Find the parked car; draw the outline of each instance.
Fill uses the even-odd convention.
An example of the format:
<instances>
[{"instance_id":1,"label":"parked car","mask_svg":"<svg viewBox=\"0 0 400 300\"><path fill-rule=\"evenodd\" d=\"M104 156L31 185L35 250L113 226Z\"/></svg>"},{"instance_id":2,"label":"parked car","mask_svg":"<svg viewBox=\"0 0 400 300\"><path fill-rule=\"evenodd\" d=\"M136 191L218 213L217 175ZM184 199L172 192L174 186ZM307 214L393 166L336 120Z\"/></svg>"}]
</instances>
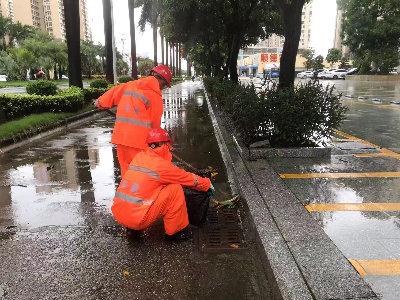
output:
<instances>
[{"instance_id":1,"label":"parked car","mask_svg":"<svg viewBox=\"0 0 400 300\"><path fill-rule=\"evenodd\" d=\"M336 69L338 70L333 70L325 74L325 78L334 79L344 79L347 72L345 69Z\"/></svg>"},{"instance_id":2,"label":"parked car","mask_svg":"<svg viewBox=\"0 0 400 300\"><path fill-rule=\"evenodd\" d=\"M398 75L397 68L392 69L389 73L390 74L394 75Z\"/></svg>"},{"instance_id":3,"label":"parked car","mask_svg":"<svg viewBox=\"0 0 400 300\"><path fill-rule=\"evenodd\" d=\"M62 75L62 79L69 79L66 75Z\"/></svg>"},{"instance_id":4,"label":"parked car","mask_svg":"<svg viewBox=\"0 0 400 300\"><path fill-rule=\"evenodd\" d=\"M358 68L353 68L349 70L348 71L346 74L347 75L354 75L358 72Z\"/></svg>"},{"instance_id":5,"label":"parked car","mask_svg":"<svg viewBox=\"0 0 400 300\"><path fill-rule=\"evenodd\" d=\"M0 81L7 81L7 75L0 75Z\"/></svg>"},{"instance_id":6,"label":"parked car","mask_svg":"<svg viewBox=\"0 0 400 300\"><path fill-rule=\"evenodd\" d=\"M337 69L338 68L331 68L327 69L322 71L323 72L318 73L317 78L321 79L325 79L326 76L325 76L327 73Z\"/></svg>"},{"instance_id":7,"label":"parked car","mask_svg":"<svg viewBox=\"0 0 400 300\"><path fill-rule=\"evenodd\" d=\"M298 79L299 78L304 78L302 79L309 78L313 78L314 75L313 71L303 71L305 72L301 72L297 74Z\"/></svg>"},{"instance_id":8,"label":"parked car","mask_svg":"<svg viewBox=\"0 0 400 300\"><path fill-rule=\"evenodd\" d=\"M313 70L313 77L316 78L317 78L318 74L321 72L323 72L323 69L319 69L317 70Z\"/></svg>"}]
</instances>

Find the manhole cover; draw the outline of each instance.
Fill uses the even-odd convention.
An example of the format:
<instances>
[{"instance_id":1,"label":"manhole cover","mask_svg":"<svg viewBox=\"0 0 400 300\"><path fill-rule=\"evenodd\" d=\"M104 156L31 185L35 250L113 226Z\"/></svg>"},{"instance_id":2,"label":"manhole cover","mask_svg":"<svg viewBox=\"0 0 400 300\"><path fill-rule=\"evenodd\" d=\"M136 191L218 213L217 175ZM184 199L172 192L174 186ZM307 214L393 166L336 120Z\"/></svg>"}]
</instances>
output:
<instances>
[{"instance_id":1,"label":"manhole cover","mask_svg":"<svg viewBox=\"0 0 400 300\"><path fill-rule=\"evenodd\" d=\"M217 210L211 207L208 212L208 222L199 231L199 247L202 252L235 252L246 249L246 246L242 229L239 224L239 220L236 209L225 208Z\"/></svg>"}]
</instances>

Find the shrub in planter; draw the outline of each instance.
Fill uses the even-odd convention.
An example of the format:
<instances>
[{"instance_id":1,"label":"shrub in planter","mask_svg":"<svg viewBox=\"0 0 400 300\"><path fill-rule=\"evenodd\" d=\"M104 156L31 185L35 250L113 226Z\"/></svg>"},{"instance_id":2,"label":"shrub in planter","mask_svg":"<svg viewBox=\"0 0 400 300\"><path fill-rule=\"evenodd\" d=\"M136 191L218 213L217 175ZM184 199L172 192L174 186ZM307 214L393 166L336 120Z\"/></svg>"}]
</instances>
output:
<instances>
[{"instance_id":1,"label":"shrub in planter","mask_svg":"<svg viewBox=\"0 0 400 300\"><path fill-rule=\"evenodd\" d=\"M125 83L130 81L134 81L133 77L129 76L122 76L118 78L118 82L121 83Z\"/></svg>"},{"instance_id":2,"label":"shrub in planter","mask_svg":"<svg viewBox=\"0 0 400 300\"><path fill-rule=\"evenodd\" d=\"M26 88L27 93L31 95L36 95L47 96L56 95L58 89L56 83L46 80L37 80L39 81L35 81L29 82Z\"/></svg>"},{"instance_id":3,"label":"shrub in planter","mask_svg":"<svg viewBox=\"0 0 400 300\"><path fill-rule=\"evenodd\" d=\"M341 105L340 98L334 91L334 86L324 86L317 81L311 81L307 83L298 85L289 89L279 89L275 82L267 82L264 93L257 93L253 85L244 87L229 81L218 82L214 79L204 79L204 83L211 96L217 99L221 109L231 119L237 133L243 140L247 147L255 142L268 139L272 147L292 147L311 146L322 143L332 136L334 128L338 128L344 119L346 109Z\"/></svg>"},{"instance_id":4,"label":"shrub in planter","mask_svg":"<svg viewBox=\"0 0 400 300\"><path fill-rule=\"evenodd\" d=\"M47 112L59 113L68 112L74 112L82 108L85 104L82 90L75 87L70 88L59 92L59 94L52 96L28 95L4 94L0 94L0 104L3 108L6 120L12 120L32 114L39 114Z\"/></svg>"},{"instance_id":5,"label":"shrub in planter","mask_svg":"<svg viewBox=\"0 0 400 300\"><path fill-rule=\"evenodd\" d=\"M324 144L333 134L333 129L338 128L344 119L347 108L343 107L340 100L341 96L334 91L334 86L325 86L316 81L312 81L305 83L301 83L290 89L280 90L275 83L268 85L262 98L265 98L265 108L268 115L268 123L271 128L269 140L272 146L290 147L295 146L309 146L317 144Z\"/></svg>"},{"instance_id":6,"label":"shrub in planter","mask_svg":"<svg viewBox=\"0 0 400 300\"><path fill-rule=\"evenodd\" d=\"M90 84L90 87L93 88L107 88L108 86L108 82L104 79L97 79L93 80Z\"/></svg>"}]
</instances>

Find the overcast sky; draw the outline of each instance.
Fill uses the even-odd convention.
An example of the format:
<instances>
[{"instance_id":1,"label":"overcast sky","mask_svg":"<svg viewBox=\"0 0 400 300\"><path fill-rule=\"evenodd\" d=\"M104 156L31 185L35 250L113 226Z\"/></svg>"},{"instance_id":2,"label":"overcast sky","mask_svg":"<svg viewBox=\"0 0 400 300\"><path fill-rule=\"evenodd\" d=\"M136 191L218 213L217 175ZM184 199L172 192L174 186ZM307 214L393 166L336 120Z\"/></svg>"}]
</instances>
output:
<instances>
[{"instance_id":1,"label":"overcast sky","mask_svg":"<svg viewBox=\"0 0 400 300\"><path fill-rule=\"evenodd\" d=\"M311 31L311 39L310 46L316 50L316 54L326 56L328 49L333 47L336 13L336 0L313 0ZM129 30L130 24L129 19L128 4L128 0L114 0L114 17L116 44L119 50L126 54L130 54L130 34ZM104 30L102 4L102 0L88 0L88 9L94 44L100 42L104 45ZM152 31L151 27L147 25L144 33L140 32L138 28L136 31L136 43L138 55L153 57L153 52ZM140 9L135 9L135 23L138 23L140 15ZM159 39L158 56L161 62L161 57L160 40ZM182 66L185 70L186 64L182 62Z\"/></svg>"}]
</instances>

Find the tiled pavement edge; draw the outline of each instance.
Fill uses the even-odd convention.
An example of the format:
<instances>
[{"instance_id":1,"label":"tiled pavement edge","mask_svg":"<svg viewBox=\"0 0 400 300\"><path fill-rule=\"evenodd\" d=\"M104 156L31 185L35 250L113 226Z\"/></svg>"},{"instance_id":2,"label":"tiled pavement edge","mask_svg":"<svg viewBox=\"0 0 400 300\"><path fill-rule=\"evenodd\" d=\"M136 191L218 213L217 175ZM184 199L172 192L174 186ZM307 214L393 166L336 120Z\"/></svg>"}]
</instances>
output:
<instances>
[{"instance_id":1,"label":"tiled pavement edge","mask_svg":"<svg viewBox=\"0 0 400 300\"><path fill-rule=\"evenodd\" d=\"M214 101L205 94L214 128L227 169L233 190L239 190L245 211L248 216L247 221L250 233L257 242L258 251L276 298L286 300L321 299L379 299L367 283L363 280L345 257L339 250L289 189L266 160L247 161L242 158L222 120Z\"/></svg>"}]
</instances>

